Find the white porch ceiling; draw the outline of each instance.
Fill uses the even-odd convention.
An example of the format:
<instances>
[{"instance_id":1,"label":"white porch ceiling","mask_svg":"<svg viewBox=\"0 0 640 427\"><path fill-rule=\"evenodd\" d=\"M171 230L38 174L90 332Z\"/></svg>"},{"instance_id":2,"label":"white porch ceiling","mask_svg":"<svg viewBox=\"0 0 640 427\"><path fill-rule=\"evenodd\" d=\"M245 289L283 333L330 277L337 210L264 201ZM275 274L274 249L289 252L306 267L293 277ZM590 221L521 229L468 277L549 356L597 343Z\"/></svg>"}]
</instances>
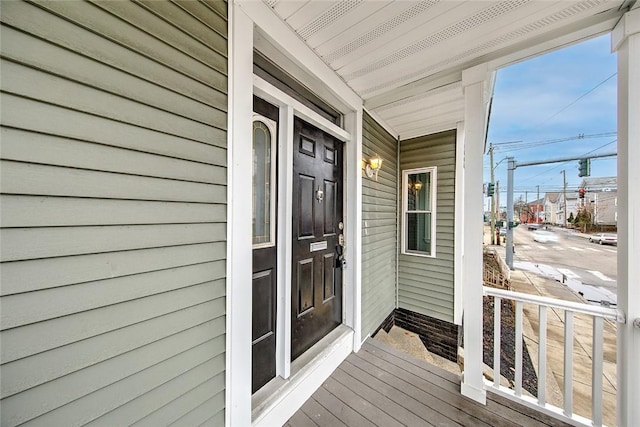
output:
<instances>
[{"instance_id":1,"label":"white porch ceiling","mask_svg":"<svg viewBox=\"0 0 640 427\"><path fill-rule=\"evenodd\" d=\"M612 29L621 15L635 1L623 0L559 0L456 1L448 0L400 1L364 0L318 1L263 0L332 70L365 101L365 107L385 122L403 139L449 127L462 119L462 102L461 71L476 64L507 57L517 52L560 39L567 43ZM566 37L576 33L575 39Z\"/></svg>"}]
</instances>

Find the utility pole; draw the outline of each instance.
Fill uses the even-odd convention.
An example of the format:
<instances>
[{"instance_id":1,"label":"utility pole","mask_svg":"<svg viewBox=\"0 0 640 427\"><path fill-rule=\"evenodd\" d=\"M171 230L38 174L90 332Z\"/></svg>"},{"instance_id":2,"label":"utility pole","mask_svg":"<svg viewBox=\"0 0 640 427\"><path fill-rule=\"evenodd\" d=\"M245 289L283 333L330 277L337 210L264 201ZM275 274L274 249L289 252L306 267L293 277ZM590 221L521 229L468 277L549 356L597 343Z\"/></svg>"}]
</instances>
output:
<instances>
[{"instance_id":1,"label":"utility pole","mask_svg":"<svg viewBox=\"0 0 640 427\"><path fill-rule=\"evenodd\" d=\"M508 157L507 177L507 216L506 220L507 225L506 242L506 260L507 266L511 269L513 269L513 257L514 253L513 240L513 231L514 209L513 197L514 187L514 171L516 168L516 160L512 157Z\"/></svg>"},{"instance_id":2,"label":"utility pole","mask_svg":"<svg viewBox=\"0 0 640 427\"><path fill-rule=\"evenodd\" d=\"M495 190L491 197L491 217L490 222L491 244L493 245L497 244L496 243L495 218ZM490 143L489 151L490 155L490 165L491 169L490 171L491 179L491 183L494 184L494 169L493 148L492 143Z\"/></svg>"},{"instance_id":3,"label":"utility pole","mask_svg":"<svg viewBox=\"0 0 640 427\"><path fill-rule=\"evenodd\" d=\"M500 220L501 220L500 209L500 196L499 181L497 181L496 184L495 188L496 200L496 205L497 219Z\"/></svg>"},{"instance_id":4,"label":"utility pole","mask_svg":"<svg viewBox=\"0 0 640 427\"><path fill-rule=\"evenodd\" d=\"M566 171L564 170L562 171L563 177L563 192L564 212L563 216L564 218L564 227L566 230L567 226L567 202L566 197L567 199L566 190L567 186L566 175Z\"/></svg>"},{"instance_id":5,"label":"utility pole","mask_svg":"<svg viewBox=\"0 0 640 427\"><path fill-rule=\"evenodd\" d=\"M536 204L536 223L539 223L539 202L540 198L539 196L540 194L539 189L539 185L537 185L537 189Z\"/></svg>"},{"instance_id":6,"label":"utility pole","mask_svg":"<svg viewBox=\"0 0 640 427\"><path fill-rule=\"evenodd\" d=\"M592 154L575 157L560 158L523 162L516 162L515 157L508 157L507 194L507 228L506 251L506 263L509 268L513 270L513 228L515 224L513 221L513 209L514 173L515 169L519 167L562 162L573 160L587 159L609 157L617 156L617 153L604 153L602 154Z\"/></svg>"},{"instance_id":7,"label":"utility pole","mask_svg":"<svg viewBox=\"0 0 640 427\"><path fill-rule=\"evenodd\" d=\"M528 191L525 191L525 201L524 208L525 210L526 222L528 222L530 213L530 211L528 203Z\"/></svg>"}]
</instances>

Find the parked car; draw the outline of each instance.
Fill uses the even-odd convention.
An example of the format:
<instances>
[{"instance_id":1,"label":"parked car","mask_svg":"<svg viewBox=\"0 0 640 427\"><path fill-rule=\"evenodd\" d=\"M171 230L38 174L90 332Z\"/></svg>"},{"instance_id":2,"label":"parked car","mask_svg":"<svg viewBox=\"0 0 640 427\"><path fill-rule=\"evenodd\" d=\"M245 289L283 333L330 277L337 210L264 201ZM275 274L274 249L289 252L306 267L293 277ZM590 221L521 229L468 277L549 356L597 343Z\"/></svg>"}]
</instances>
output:
<instances>
[{"instance_id":1,"label":"parked car","mask_svg":"<svg viewBox=\"0 0 640 427\"><path fill-rule=\"evenodd\" d=\"M549 231L541 230L536 230L533 234L533 240L537 242L543 243L556 242L558 241L558 236L554 233Z\"/></svg>"},{"instance_id":2,"label":"parked car","mask_svg":"<svg viewBox=\"0 0 640 427\"><path fill-rule=\"evenodd\" d=\"M529 225L528 223L527 229L530 231L534 231L539 229L540 228L540 224L536 223L530 223Z\"/></svg>"},{"instance_id":3,"label":"parked car","mask_svg":"<svg viewBox=\"0 0 640 427\"><path fill-rule=\"evenodd\" d=\"M601 233L590 236L589 241L595 243L604 244L617 245L617 234L609 233Z\"/></svg>"}]
</instances>

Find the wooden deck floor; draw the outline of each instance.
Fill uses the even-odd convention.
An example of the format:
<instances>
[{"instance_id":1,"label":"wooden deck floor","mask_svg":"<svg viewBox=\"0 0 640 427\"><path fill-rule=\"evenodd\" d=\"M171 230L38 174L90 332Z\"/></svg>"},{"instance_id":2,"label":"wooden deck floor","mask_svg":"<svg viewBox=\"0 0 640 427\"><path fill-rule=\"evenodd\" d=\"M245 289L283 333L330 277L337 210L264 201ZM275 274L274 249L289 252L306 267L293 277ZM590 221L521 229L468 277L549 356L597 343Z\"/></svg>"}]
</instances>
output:
<instances>
[{"instance_id":1,"label":"wooden deck floor","mask_svg":"<svg viewBox=\"0 0 640 427\"><path fill-rule=\"evenodd\" d=\"M290 420L285 425L290 427L325 426L347 426L351 427L370 426L539 426L564 426L568 424L488 392L486 407L460 395L460 380L456 375L412 357L375 340L368 339L357 354L351 354Z\"/></svg>"}]
</instances>

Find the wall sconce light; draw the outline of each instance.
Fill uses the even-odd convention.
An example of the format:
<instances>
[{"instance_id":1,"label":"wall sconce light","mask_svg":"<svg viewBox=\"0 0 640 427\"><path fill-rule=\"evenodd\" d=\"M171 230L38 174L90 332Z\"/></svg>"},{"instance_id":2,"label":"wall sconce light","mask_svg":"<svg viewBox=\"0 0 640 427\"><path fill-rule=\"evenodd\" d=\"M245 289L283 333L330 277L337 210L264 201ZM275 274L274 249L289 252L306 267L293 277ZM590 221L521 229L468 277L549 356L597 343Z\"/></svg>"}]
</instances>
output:
<instances>
[{"instance_id":1,"label":"wall sconce light","mask_svg":"<svg viewBox=\"0 0 640 427\"><path fill-rule=\"evenodd\" d=\"M419 180L414 181L416 182L412 182L409 178L408 184L409 190L413 192L415 196L416 195L417 195L423 186L423 183Z\"/></svg>"},{"instance_id":2,"label":"wall sconce light","mask_svg":"<svg viewBox=\"0 0 640 427\"><path fill-rule=\"evenodd\" d=\"M367 162L366 163L365 169L366 175L370 178L374 178L377 182L378 172L380 169L383 162L383 159L379 157L375 156L374 156Z\"/></svg>"}]
</instances>

